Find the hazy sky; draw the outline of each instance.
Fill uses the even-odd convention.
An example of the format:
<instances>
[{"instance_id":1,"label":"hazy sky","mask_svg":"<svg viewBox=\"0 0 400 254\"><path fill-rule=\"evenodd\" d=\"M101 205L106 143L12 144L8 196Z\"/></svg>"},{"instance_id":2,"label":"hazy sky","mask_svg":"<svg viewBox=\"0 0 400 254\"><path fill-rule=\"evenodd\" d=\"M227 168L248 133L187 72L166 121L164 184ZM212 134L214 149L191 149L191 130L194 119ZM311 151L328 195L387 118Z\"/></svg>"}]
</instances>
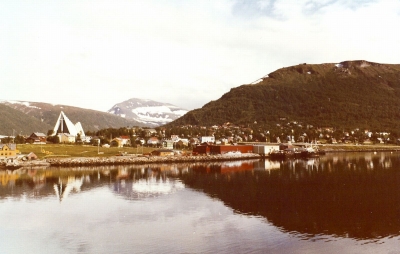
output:
<instances>
[{"instance_id":1,"label":"hazy sky","mask_svg":"<svg viewBox=\"0 0 400 254\"><path fill-rule=\"evenodd\" d=\"M189 109L199 108L209 101L217 99L234 87L252 82L277 69L301 63L335 63L347 60L365 60L383 63L400 63L400 1L396 0L342 0L272 0L266 1L237 0L153 1L149 0L109 1L94 0L26 1L0 1L0 100L14 100L37 101L75 106L105 111L115 104L131 98L139 98L171 103Z\"/></svg>"}]
</instances>

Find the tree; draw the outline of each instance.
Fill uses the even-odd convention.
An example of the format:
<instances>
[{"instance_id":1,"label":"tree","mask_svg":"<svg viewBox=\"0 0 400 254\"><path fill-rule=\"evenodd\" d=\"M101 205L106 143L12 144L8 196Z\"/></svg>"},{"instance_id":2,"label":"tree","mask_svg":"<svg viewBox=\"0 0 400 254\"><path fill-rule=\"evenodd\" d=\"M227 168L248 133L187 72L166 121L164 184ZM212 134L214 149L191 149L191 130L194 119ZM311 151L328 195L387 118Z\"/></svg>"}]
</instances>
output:
<instances>
[{"instance_id":1,"label":"tree","mask_svg":"<svg viewBox=\"0 0 400 254\"><path fill-rule=\"evenodd\" d=\"M51 142L55 144L61 143L60 142L59 138L56 134L55 136L49 136L47 137L47 141Z\"/></svg>"},{"instance_id":2,"label":"tree","mask_svg":"<svg viewBox=\"0 0 400 254\"><path fill-rule=\"evenodd\" d=\"M5 143L11 143L13 139L10 137L6 137L0 140L2 141L0 142Z\"/></svg>"},{"instance_id":3,"label":"tree","mask_svg":"<svg viewBox=\"0 0 400 254\"><path fill-rule=\"evenodd\" d=\"M24 144L25 142L25 138L23 136L17 135L15 138L15 143L18 144Z\"/></svg>"}]
</instances>

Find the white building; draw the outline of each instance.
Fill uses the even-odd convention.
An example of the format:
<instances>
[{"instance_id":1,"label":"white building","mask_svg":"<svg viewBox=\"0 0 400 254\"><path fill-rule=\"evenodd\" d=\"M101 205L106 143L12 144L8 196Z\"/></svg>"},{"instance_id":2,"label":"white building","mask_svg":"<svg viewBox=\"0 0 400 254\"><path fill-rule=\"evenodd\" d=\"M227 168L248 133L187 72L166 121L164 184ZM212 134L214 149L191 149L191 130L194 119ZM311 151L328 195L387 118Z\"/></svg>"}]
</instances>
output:
<instances>
[{"instance_id":1,"label":"white building","mask_svg":"<svg viewBox=\"0 0 400 254\"><path fill-rule=\"evenodd\" d=\"M75 143L76 141L76 136L70 135L72 134L64 133L60 133L56 136L58 136L60 143Z\"/></svg>"},{"instance_id":2,"label":"white building","mask_svg":"<svg viewBox=\"0 0 400 254\"><path fill-rule=\"evenodd\" d=\"M200 138L200 142L201 144L204 143L214 143L215 141L215 137L213 136L203 136Z\"/></svg>"},{"instance_id":3,"label":"white building","mask_svg":"<svg viewBox=\"0 0 400 254\"><path fill-rule=\"evenodd\" d=\"M61 111L57 121L53 130L53 132L52 136L58 135L60 138L60 142L62 142L61 140L61 136L58 134L67 134L74 137L74 141L72 142L75 142L75 140L78 135L79 134L82 139L86 136L83 130L82 126L80 122L75 123L74 125L65 114L63 111ZM69 140L72 140L72 137L68 137ZM67 137L62 137L65 138Z\"/></svg>"}]
</instances>

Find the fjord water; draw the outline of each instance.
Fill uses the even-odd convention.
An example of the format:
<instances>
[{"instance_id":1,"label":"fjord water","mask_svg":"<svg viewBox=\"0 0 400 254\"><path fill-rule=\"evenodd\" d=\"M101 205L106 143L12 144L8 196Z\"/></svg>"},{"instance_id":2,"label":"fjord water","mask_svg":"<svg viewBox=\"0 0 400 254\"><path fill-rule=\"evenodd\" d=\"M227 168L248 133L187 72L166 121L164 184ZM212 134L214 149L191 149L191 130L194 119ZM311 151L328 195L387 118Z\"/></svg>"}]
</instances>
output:
<instances>
[{"instance_id":1,"label":"fjord water","mask_svg":"<svg viewBox=\"0 0 400 254\"><path fill-rule=\"evenodd\" d=\"M0 194L0 239L1 253L254 253L387 253L397 251L400 237L400 152L379 152L375 153L344 153L328 154L318 159L274 161L266 160L253 160L217 163L173 164L131 166L64 168L35 168L23 170L0 172L1 181Z\"/></svg>"}]
</instances>

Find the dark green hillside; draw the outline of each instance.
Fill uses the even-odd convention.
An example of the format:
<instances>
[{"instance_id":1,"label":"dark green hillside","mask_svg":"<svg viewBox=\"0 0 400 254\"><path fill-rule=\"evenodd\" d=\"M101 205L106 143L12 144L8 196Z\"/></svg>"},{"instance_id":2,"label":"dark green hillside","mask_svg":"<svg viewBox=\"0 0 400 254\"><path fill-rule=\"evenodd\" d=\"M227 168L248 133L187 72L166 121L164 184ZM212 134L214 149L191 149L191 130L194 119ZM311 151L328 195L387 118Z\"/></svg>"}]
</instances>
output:
<instances>
[{"instance_id":1,"label":"dark green hillside","mask_svg":"<svg viewBox=\"0 0 400 254\"><path fill-rule=\"evenodd\" d=\"M195 124L210 125L231 122L238 124L246 124L256 122L266 124L275 124L282 117L318 126L373 128L390 130L400 126L400 65L379 64L363 61L346 61L339 65L331 64L324 64L314 65L304 64L280 69L271 73L259 83L250 85L244 85L234 88L219 99L211 102L198 109L189 112L184 116L175 121L170 125Z\"/></svg>"},{"instance_id":2,"label":"dark green hillside","mask_svg":"<svg viewBox=\"0 0 400 254\"><path fill-rule=\"evenodd\" d=\"M29 116L19 111L2 104L0 104L0 135L10 136L15 135L15 136L21 134L29 135L33 132L42 132L46 131L52 127L46 123L42 122L34 117ZM14 129L14 133L13 132Z\"/></svg>"}]
</instances>

